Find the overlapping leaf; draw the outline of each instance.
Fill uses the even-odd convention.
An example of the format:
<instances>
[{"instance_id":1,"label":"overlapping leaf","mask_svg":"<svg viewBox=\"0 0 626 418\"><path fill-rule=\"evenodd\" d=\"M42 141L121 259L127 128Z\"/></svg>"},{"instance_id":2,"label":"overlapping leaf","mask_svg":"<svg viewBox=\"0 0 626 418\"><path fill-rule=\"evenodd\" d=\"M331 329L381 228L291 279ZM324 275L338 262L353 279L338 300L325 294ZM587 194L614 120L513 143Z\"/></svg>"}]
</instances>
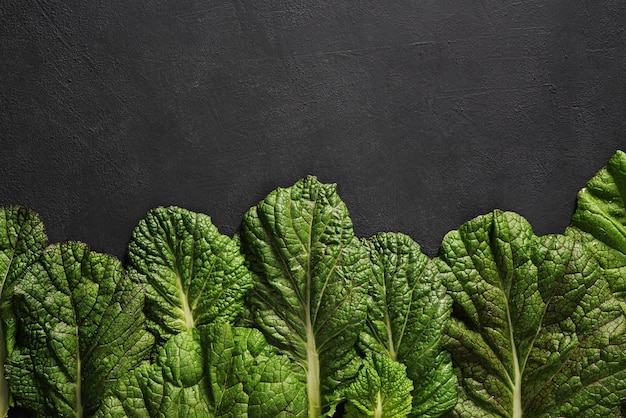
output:
<instances>
[{"instance_id":1,"label":"overlapping leaf","mask_svg":"<svg viewBox=\"0 0 626 418\"><path fill-rule=\"evenodd\" d=\"M365 322L367 307L367 288L371 267L366 249L354 235L351 221L346 207L337 194L335 186L320 183L313 177L300 180L290 188L275 190L245 215L241 234L242 245L255 277L254 288L250 298L252 312L256 323L270 342L285 351L301 365L307 373L307 385L309 417L317 417L331 410L337 401L337 386L351 378L351 364L356 358L355 344Z\"/></svg>"},{"instance_id":2,"label":"overlapping leaf","mask_svg":"<svg viewBox=\"0 0 626 418\"><path fill-rule=\"evenodd\" d=\"M6 417L10 402L10 394L5 375L4 365L13 348L15 341L15 321L11 302L14 286L28 267L38 260L47 244L47 239L42 221L37 214L25 208L14 206L0 208L0 417Z\"/></svg>"},{"instance_id":3,"label":"overlapping leaf","mask_svg":"<svg viewBox=\"0 0 626 418\"><path fill-rule=\"evenodd\" d=\"M446 345L451 352L459 381L460 399L454 410L454 415L470 417L493 416L511 417L532 416L621 417L620 406L626 394L626 321L619 303L613 298L611 290L592 254L572 238L558 235L538 237L533 234L530 225L518 215L496 211L468 222L445 237L439 255L451 269L455 278L447 282L454 304Z\"/></svg>"},{"instance_id":4,"label":"overlapping leaf","mask_svg":"<svg viewBox=\"0 0 626 418\"><path fill-rule=\"evenodd\" d=\"M129 280L118 261L110 256L90 252L85 244L70 242L48 247L39 262L29 267L14 290L14 307L18 321L18 331L15 349L9 361L7 372L16 404L31 409L39 416L90 416L99 406L102 400L118 379L146 359L153 344L153 338L144 328L142 309L142 289Z\"/></svg>"},{"instance_id":5,"label":"overlapping leaf","mask_svg":"<svg viewBox=\"0 0 626 418\"><path fill-rule=\"evenodd\" d=\"M366 241L373 267L370 285L371 304L368 314L368 326L362 337L367 352L383 352L391 359L406 365L406 371L414 386L412 413L416 416L427 417L438 416L450 409L456 403L456 380L449 355L442 349L442 337L451 309L451 299L446 293L442 278L451 273L441 261L431 261L421 251L418 244L405 234L381 233Z\"/></svg>"},{"instance_id":6,"label":"overlapping leaf","mask_svg":"<svg viewBox=\"0 0 626 418\"><path fill-rule=\"evenodd\" d=\"M355 381L345 390L347 399L346 416L350 418L363 418L367 417L378 418L404 418L411 412L413 383L406 375L406 367L402 364L391 359L388 355L372 352L367 355Z\"/></svg>"},{"instance_id":7,"label":"overlapping leaf","mask_svg":"<svg viewBox=\"0 0 626 418\"><path fill-rule=\"evenodd\" d=\"M243 309L243 297L252 284L250 276L236 243L229 236L221 235L208 216L176 207L154 209L140 222L133 232L128 252L129 269L134 280L147 285L146 296L146 313L151 329L162 343L173 335L196 326L222 321L232 321Z\"/></svg>"},{"instance_id":8,"label":"overlapping leaf","mask_svg":"<svg viewBox=\"0 0 626 418\"><path fill-rule=\"evenodd\" d=\"M260 332L254 329L232 328L227 322L181 332L170 339L160 348L155 364L144 365L122 380L112 396L108 397L96 415L101 418L126 417L226 417L232 418L247 417L287 417L302 416L306 411L306 398L305 387L287 358L277 354L275 349L268 345Z\"/></svg>"},{"instance_id":9,"label":"overlapping leaf","mask_svg":"<svg viewBox=\"0 0 626 418\"><path fill-rule=\"evenodd\" d=\"M596 256L604 270L615 292L622 294L622 299L626 294L626 290L622 278L626 276L626 153L618 150L609 161L587 184L578 194L577 208L572 218L572 227L568 228L568 233L585 244Z\"/></svg>"}]
</instances>

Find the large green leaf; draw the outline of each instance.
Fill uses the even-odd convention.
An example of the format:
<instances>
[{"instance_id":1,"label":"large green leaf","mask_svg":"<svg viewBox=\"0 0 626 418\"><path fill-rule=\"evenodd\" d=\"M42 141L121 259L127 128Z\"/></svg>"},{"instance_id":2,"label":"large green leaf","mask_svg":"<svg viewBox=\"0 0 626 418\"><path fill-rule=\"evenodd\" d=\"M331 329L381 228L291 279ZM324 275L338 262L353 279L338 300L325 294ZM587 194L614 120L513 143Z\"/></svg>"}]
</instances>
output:
<instances>
[{"instance_id":1,"label":"large green leaf","mask_svg":"<svg viewBox=\"0 0 626 418\"><path fill-rule=\"evenodd\" d=\"M452 303L443 282L445 276L451 274L447 266L438 260L432 261L422 253L418 244L406 235L394 233L379 233L366 242L373 268L370 285L370 295L372 300L368 314L368 325L362 339L368 351L384 352L390 359L406 364L407 376L413 381L413 415L424 417L438 416L453 407L456 401L456 381L449 354L442 349L442 338L451 310Z\"/></svg>"},{"instance_id":2,"label":"large green leaf","mask_svg":"<svg viewBox=\"0 0 626 418\"><path fill-rule=\"evenodd\" d=\"M592 254L575 240L566 236L553 235L540 237L534 235L529 224L519 215L497 211L468 222L444 237L440 253L441 258L452 270L455 278L447 283L454 303L446 341L459 379L459 400L453 415L471 417L491 416L512 417L530 416L535 417L620 417L620 405L626 396L626 321L619 303L613 298L611 290Z\"/></svg>"},{"instance_id":3,"label":"large green leaf","mask_svg":"<svg viewBox=\"0 0 626 418\"><path fill-rule=\"evenodd\" d=\"M626 275L626 153L618 151L609 161L587 184L578 194L577 208L572 218L572 226L568 229L567 233L584 243L597 257L616 293L626 294L626 289L620 279Z\"/></svg>"},{"instance_id":4,"label":"large green leaf","mask_svg":"<svg viewBox=\"0 0 626 418\"><path fill-rule=\"evenodd\" d=\"M277 189L245 215L241 237L243 249L255 277L254 289L250 296L251 310L256 323L270 342L286 352L306 370L309 416L317 417L331 410L337 401L337 387L353 376L352 370L356 359L355 344L365 322L367 307L367 288L371 267L366 249L354 235L351 220L346 207L337 194L335 186L321 183L312 176L299 181L291 187Z\"/></svg>"},{"instance_id":5,"label":"large green leaf","mask_svg":"<svg viewBox=\"0 0 626 418\"><path fill-rule=\"evenodd\" d=\"M256 329L232 328L227 322L208 326L203 326L176 334L161 347L154 364L142 366L121 380L113 395L107 398L96 416L103 418L129 417L133 418L154 417L227 417L231 418L248 417L287 417L302 416L306 411L306 400L305 387L287 357L276 354L276 349L268 345L261 333Z\"/></svg>"},{"instance_id":6,"label":"large green leaf","mask_svg":"<svg viewBox=\"0 0 626 418\"><path fill-rule=\"evenodd\" d=\"M236 242L227 236L220 234L208 216L176 207L154 209L140 222L133 232L128 252L129 270L133 279L147 285L145 308L150 327L162 343L178 332L218 321L232 321L243 309L243 296L252 285L252 281Z\"/></svg>"},{"instance_id":7,"label":"large green leaf","mask_svg":"<svg viewBox=\"0 0 626 418\"><path fill-rule=\"evenodd\" d=\"M111 256L90 252L85 244L69 242L47 248L40 261L28 268L14 290L14 306L18 323L18 331L15 349L8 363L7 372L17 406L32 409L39 417L70 416L76 417L90 416L99 406L103 398L119 378L134 368L147 357L154 341L150 333L145 330L142 309L142 289L130 281L118 261Z\"/></svg>"},{"instance_id":8,"label":"large green leaf","mask_svg":"<svg viewBox=\"0 0 626 418\"><path fill-rule=\"evenodd\" d=\"M13 348L15 340L15 319L11 302L14 286L28 267L38 260L47 244L47 239L41 219L34 212L21 207L13 206L0 208L0 417L6 417L10 403L10 394L5 375L4 365Z\"/></svg>"}]
</instances>

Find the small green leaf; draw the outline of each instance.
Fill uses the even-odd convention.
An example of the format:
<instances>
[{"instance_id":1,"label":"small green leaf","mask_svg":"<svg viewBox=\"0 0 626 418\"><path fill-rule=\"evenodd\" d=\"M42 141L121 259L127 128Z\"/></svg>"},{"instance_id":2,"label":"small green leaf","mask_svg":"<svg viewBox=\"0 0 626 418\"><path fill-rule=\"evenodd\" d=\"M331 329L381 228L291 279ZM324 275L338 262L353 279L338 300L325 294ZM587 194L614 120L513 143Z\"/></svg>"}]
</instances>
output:
<instances>
[{"instance_id":1,"label":"small green leaf","mask_svg":"<svg viewBox=\"0 0 626 418\"><path fill-rule=\"evenodd\" d=\"M147 285L145 311L151 329L163 343L176 333L202 325L220 321L232 321L243 309L243 297L252 285L251 278L237 244L229 236L221 235L208 216L175 207L154 209L140 222L133 232L128 252L129 270L133 279Z\"/></svg>"},{"instance_id":2,"label":"small green leaf","mask_svg":"<svg viewBox=\"0 0 626 418\"><path fill-rule=\"evenodd\" d=\"M406 375L406 369L404 365L393 360L391 360L387 355L376 353L371 353L364 359L364 364L358 374L356 380L346 389L346 396L348 403L346 407L346 417L351 418L371 417L380 418L398 418L405 417L411 412L413 383Z\"/></svg>"},{"instance_id":3,"label":"small green leaf","mask_svg":"<svg viewBox=\"0 0 626 418\"><path fill-rule=\"evenodd\" d=\"M316 418L333 409L337 401L337 387L354 377L345 374L356 357L355 344L365 323L367 307L367 287L371 268L366 249L354 235L348 210L337 194L335 186L321 183L313 177L300 180L290 188L275 190L245 215L241 236L243 250L255 278L254 288L250 295L250 308L257 325L272 344L289 354L306 372L309 416Z\"/></svg>"},{"instance_id":4,"label":"small green leaf","mask_svg":"<svg viewBox=\"0 0 626 418\"><path fill-rule=\"evenodd\" d=\"M518 418L523 416L542 417L620 417L620 405L626 394L626 320L619 302L614 298L598 264L589 251L570 237L555 235L540 237L534 235L529 224L519 215L497 211L468 222L444 237L439 257L452 269L455 278L447 283L454 303L452 316L447 334L446 348L450 350L459 380L459 401L454 409L454 415L469 417L497 416Z\"/></svg>"},{"instance_id":5,"label":"small green leaf","mask_svg":"<svg viewBox=\"0 0 626 418\"><path fill-rule=\"evenodd\" d=\"M42 221L36 213L21 207L14 206L0 208L0 417L6 417L11 403L10 393L5 374L4 365L11 354L15 341L15 319L11 302L14 286L20 279L26 269L40 258L47 243L47 239Z\"/></svg>"},{"instance_id":6,"label":"small green leaf","mask_svg":"<svg viewBox=\"0 0 626 418\"><path fill-rule=\"evenodd\" d=\"M406 365L408 377L413 381L413 415L427 417L438 416L453 407L456 402L456 378L453 372L450 356L442 349L442 338L451 310L452 303L443 284L443 278L451 273L444 263L431 261L421 251L418 244L406 235L393 233L379 233L366 242L374 268L370 285L371 304L368 314L368 326L361 339L367 350L384 353L391 359Z\"/></svg>"},{"instance_id":7,"label":"small green leaf","mask_svg":"<svg viewBox=\"0 0 626 418\"><path fill-rule=\"evenodd\" d=\"M7 373L12 384L14 397L18 406L34 410L40 416L90 416L97 409L107 393L118 379L146 359L155 340L144 328L144 318L142 312L143 289L130 282L117 259L107 255L90 252L85 244L70 242L48 247L39 262L27 268L22 280L15 287L14 305L18 322L18 332L15 349L7 365Z\"/></svg>"}]
</instances>

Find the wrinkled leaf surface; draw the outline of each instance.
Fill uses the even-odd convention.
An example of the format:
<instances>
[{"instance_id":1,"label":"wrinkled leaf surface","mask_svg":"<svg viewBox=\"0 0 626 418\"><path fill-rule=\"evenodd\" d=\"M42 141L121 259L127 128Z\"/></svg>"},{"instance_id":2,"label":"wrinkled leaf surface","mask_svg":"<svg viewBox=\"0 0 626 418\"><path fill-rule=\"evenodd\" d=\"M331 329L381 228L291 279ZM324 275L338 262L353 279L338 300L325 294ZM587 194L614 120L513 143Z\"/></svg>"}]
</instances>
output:
<instances>
[{"instance_id":1,"label":"wrinkled leaf surface","mask_svg":"<svg viewBox=\"0 0 626 418\"><path fill-rule=\"evenodd\" d=\"M85 244L70 242L52 246L46 249L40 261L27 269L21 281L15 285L14 305L18 322L18 332L15 350L9 361L7 369L16 403L21 406L32 409L40 416L90 416L99 406L102 400L118 379L146 359L153 344L153 337L146 331L142 312L143 290L131 282L116 259L110 256L91 252Z\"/></svg>"},{"instance_id":2,"label":"wrinkled leaf surface","mask_svg":"<svg viewBox=\"0 0 626 418\"><path fill-rule=\"evenodd\" d=\"M391 359L406 365L406 371L415 388L413 392L413 415L425 417L438 416L450 409L456 403L456 381L449 354L442 349L442 338L451 310L451 300L447 293L442 279L451 272L438 259L434 262L421 252L418 244L406 235L393 233L379 233L366 242L373 267L370 285L371 300L368 315L368 326L362 337L367 352L383 352Z\"/></svg>"},{"instance_id":3,"label":"wrinkled leaf surface","mask_svg":"<svg viewBox=\"0 0 626 418\"><path fill-rule=\"evenodd\" d=\"M219 321L232 321L243 309L243 297L252 284L250 274L245 266L237 244L229 237L219 233L208 216L176 207L154 209L140 222L133 232L128 252L129 269L133 279L147 285L145 311L151 329L162 343L177 333L194 327Z\"/></svg>"},{"instance_id":4,"label":"wrinkled leaf surface","mask_svg":"<svg viewBox=\"0 0 626 418\"><path fill-rule=\"evenodd\" d=\"M494 416L509 417L531 416L536 417L619 417L620 405L626 395L626 344L624 315L595 259L587 249L570 237L554 235L539 237L534 235L529 224L519 215L497 211L468 222L445 237L439 255L452 271L455 277L448 284L454 305L445 346L450 350L459 381L459 401L454 410L454 415L470 417Z\"/></svg>"},{"instance_id":5,"label":"wrinkled leaf surface","mask_svg":"<svg viewBox=\"0 0 626 418\"><path fill-rule=\"evenodd\" d=\"M245 215L241 237L242 245L255 277L254 288L250 298L250 307L256 323L271 343L288 353L306 370L309 417L317 417L330 410L337 401L337 386L354 377L356 355L355 344L365 322L367 307L367 288L371 267L366 249L354 235L348 210L337 194L335 186L321 183L312 177L301 180L288 189L279 188Z\"/></svg>"}]
</instances>

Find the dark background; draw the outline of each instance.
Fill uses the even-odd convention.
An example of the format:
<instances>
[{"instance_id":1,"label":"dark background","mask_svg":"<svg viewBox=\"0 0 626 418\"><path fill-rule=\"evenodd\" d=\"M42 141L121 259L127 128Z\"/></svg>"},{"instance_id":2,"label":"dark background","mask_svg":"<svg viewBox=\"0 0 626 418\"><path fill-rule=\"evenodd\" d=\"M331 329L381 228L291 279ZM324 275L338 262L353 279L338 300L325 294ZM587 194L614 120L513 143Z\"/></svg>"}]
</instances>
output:
<instances>
[{"instance_id":1,"label":"dark background","mask_svg":"<svg viewBox=\"0 0 626 418\"><path fill-rule=\"evenodd\" d=\"M519 212L532 223L537 233L561 232L569 222L577 192L617 149L626 149L626 1L611 0L598 2L569 0L481 1L412 0L342 1L228 1L186 0L168 1L34 0L1 3L0 10L0 205L23 204L41 213L52 242L71 239L87 242L95 250L122 256L134 225L153 207L170 204L209 214L224 234L237 232L243 213L277 186L288 186L304 175L315 174L324 182L336 182L353 216L357 235L368 236L380 231L408 232L432 256L445 233L475 216L499 208Z\"/></svg>"}]
</instances>

